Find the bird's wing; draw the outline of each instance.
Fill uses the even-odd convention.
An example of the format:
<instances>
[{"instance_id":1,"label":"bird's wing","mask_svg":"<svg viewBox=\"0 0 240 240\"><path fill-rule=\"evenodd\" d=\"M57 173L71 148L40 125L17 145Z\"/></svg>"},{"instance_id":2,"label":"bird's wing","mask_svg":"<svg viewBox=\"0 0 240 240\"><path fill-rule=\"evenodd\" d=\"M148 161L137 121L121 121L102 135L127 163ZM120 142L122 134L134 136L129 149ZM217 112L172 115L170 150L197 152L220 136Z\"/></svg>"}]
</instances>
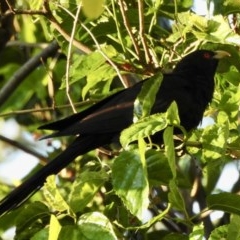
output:
<instances>
[{"instance_id":1,"label":"bird's wing","mask_svg":"<svg viewBox=\"0 0 240 240\"><path fill-rule=\"evenodd\" d=\"M69 136L67 135L88 134L117 133L121 131L125 128L132 123L133 115L133 103L141 89L143 82L139 82L139 83L127 89L121 91L110 96L82 112L73 115L64 119L42 126L38 129L46 129L53 130L58 131L45 137Z\"/></svg>"}]
</instances>

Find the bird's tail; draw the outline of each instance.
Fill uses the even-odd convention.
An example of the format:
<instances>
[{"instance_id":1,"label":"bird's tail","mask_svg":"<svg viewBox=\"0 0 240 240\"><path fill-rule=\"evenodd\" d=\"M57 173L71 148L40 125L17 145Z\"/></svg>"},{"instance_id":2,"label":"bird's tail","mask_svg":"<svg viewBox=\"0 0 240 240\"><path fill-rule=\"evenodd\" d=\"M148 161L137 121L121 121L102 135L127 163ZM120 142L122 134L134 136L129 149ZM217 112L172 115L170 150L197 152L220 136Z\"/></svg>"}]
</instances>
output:
<instances>
[{"instance_id":1,"label":"bird's tail","mask_svg":"<svg viewBox=\"0 0 240 240\"><path fill-rule=\"evenodd\" d=\"M98 147L101 145L101 141L96 138L92 136L84 136L77 138L69 145L65 151L64 151L54 159L41 169L31 177L19 186L8 195L0 201L0 216L13 209L19 206L43 186L46 179L49 175L56 174L64 168L78 156Z\"/></svg>"}]
</instances>

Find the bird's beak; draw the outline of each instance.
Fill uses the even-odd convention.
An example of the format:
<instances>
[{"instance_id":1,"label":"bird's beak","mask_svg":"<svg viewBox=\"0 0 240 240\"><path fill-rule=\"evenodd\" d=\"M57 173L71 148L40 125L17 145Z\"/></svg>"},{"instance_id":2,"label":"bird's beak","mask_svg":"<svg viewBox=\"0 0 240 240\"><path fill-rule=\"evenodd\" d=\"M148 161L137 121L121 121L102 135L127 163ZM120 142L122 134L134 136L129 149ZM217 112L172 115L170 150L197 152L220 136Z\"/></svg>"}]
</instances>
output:
<instances>
[{"instance_id":1,"label":"bird's beak","mask_svg":"<svg viewBox=\"0 0 240 240\"><path fill-rule=\"evenodd\" d=\"M216 54L212 57L216 59L221 59L225 57L230 57L231 56L230 53L227 52L222 50L218 50L213 52Z\"/></svg>"}]
</instances>

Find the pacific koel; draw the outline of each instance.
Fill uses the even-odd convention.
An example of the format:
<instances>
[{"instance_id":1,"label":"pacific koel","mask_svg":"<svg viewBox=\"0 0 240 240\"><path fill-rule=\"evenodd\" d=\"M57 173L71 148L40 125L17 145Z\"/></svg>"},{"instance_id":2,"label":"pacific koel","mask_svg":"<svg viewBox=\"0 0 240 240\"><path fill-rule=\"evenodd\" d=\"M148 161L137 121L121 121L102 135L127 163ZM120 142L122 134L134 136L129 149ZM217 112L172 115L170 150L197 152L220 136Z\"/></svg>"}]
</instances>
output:
<instances>
[{"instance_id":1,"label":"pacific koel","mask_svg":"<svg viewBox=\"0 0 240 240\"><path fill-rule=\"evenodd\" d=\"M49 175L56 174L64 168L78 156L86 153L91 150L111 143L118 140L121 131L133 123L133 118L134 102L142 88L144 82L149 80L146 79L129 88L123 90L108 97L82 112L70 116L64 119L40 127L40 129L46 129L56 131L47 137L56 137L74 135L76 136L75 140L59 155L0 201L0 216L20 205L30 196L42 187L46 179ZM172 73L164 74L162 83L157 93L155 102L152 108L151 114L165 112L172 102L176 101L178 108L181 125L188 131L195 129L202 119L205 109L212 100L214 89L214 77L217 67L219 59L229 55L226 51L220 51L198 50L184 57L176 66Z\"/></svg>"}]
</instances>

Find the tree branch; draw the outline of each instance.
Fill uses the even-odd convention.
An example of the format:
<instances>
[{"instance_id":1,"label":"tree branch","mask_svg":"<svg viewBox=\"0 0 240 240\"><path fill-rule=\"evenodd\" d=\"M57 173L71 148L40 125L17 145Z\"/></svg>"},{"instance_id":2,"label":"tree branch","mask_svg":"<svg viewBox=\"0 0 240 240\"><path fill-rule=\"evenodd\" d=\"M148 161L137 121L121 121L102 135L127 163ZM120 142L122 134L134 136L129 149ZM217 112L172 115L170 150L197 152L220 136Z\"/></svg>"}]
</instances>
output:
<instances>
[{"instance_id":1,"label":"tree branch","mask_svg":"<svg viewBox=\"0 0 240 240\"><path fill-rule=\"evenodd\" d=\"M38 158L45 163L48 161L46 157L39 153L26 147L26 146L14 140L8 138L2 135L0 135L0 140L9 144L14 147L15 147L21 150Z\"/></svg>"},{"instance_id":2,"label":"tree branch","mask_svg":"<svg viewBox=\"0 0 240 240\"><path fill-rule=\"evenodd\" d=\"M49 57L54 55L57 51L59 47L56 41L53 41L49 46L45 48L42 52L29 60L18 70L13 74L13 75L7 82L0 90L0 107L1 107L17 88L33 70Z\"/></svg>"}]
</instances>

